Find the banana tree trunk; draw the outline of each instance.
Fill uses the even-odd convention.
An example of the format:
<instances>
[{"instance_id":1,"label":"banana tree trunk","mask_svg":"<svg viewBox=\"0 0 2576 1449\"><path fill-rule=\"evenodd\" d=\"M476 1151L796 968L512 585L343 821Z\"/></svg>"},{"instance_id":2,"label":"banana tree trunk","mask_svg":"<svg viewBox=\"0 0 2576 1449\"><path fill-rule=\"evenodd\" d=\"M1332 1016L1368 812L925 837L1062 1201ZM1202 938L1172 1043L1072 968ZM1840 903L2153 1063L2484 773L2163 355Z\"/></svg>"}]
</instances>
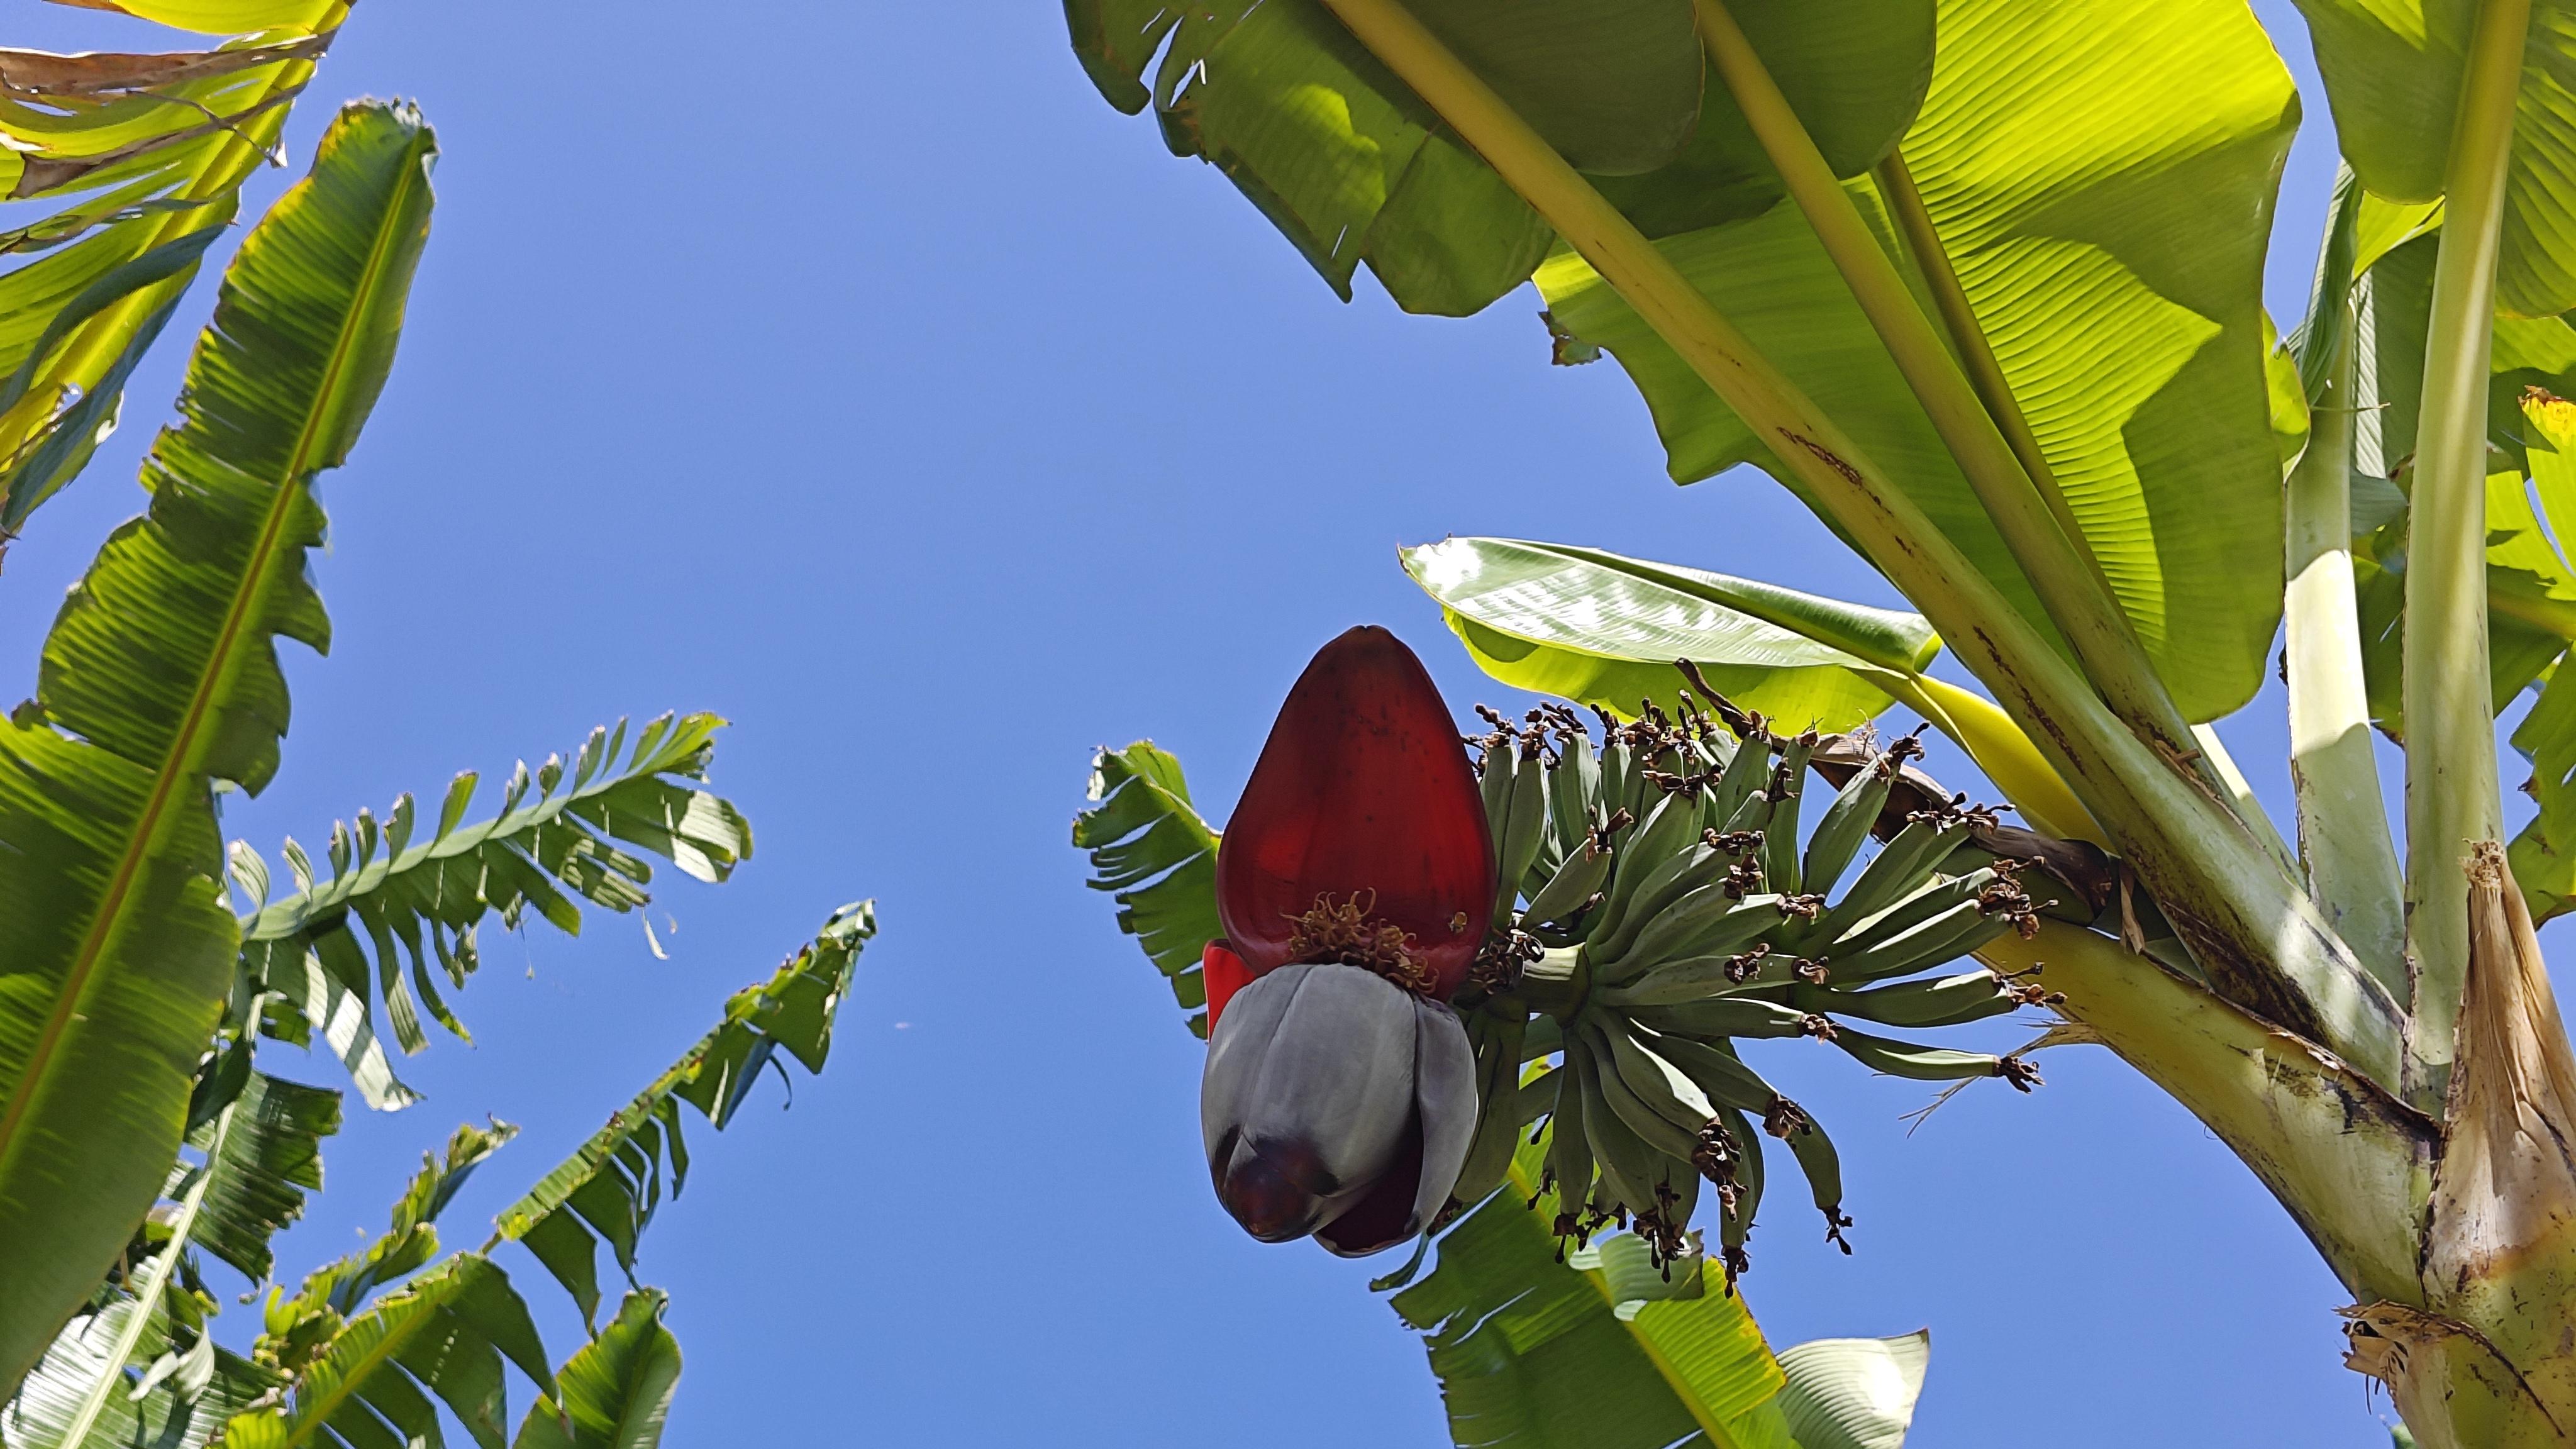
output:
<instances>
[{"instance_id":1,"label":"banana tree trunk","mask_svg":"<svg viewBox=\"0 0 2576 1449\"><path fill-rule=\"evenodd\" d=\"M2384 1380L2420 1445L2475 1448L2576 1443L2576 1066L2526 906L2498 843L2478 842L2466 869L2468 969L2444 1122L2421 1239L2421 1296L2417 1302L2376 1301L2350 1309L2351 1367Z\"/></svg>"}]
</instances>

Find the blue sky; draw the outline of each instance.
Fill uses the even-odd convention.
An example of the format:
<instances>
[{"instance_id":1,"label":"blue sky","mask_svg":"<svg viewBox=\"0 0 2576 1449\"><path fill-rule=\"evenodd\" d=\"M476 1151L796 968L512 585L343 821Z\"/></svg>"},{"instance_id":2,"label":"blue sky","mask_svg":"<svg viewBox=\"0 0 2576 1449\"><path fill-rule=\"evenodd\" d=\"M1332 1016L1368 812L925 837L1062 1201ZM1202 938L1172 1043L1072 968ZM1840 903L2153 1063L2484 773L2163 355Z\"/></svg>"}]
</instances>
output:
<instances>
[{"instance_id":1,"label":"blue sky","mask_svg":"<svg viewBox=\"0 0 2576 1449\"><path fill-rule=\"evenodd\" d=\"M592 723L679 707L728 715L714 778L753 818L758 854L722 889L664 874L665 961L633 918L595 917L584 938L486 931L483 974L457 1003L479 1045L443 1040L401 1068L428 1102L353 1122L329 1150L329 1190L281 1253L296 1272L372 1233L421 1151L487 1113L524 1127L450 1214L460 1241L713 1023L725 994L769 970L842 900L874 895L883 914L827 1073L699 1138L693 1183L647 1236L640 1276L667 1289L688 1363L668 1442L1435 1446L1447 1438L1418 1343L1362 1285L1383 1267L1250 1242L1210 1200L1194 1126L1200 1050L1066 843L1091 747L1150 735L1182 755L1213 814L1237 793L1283 690L1318 644L1356 621L1389 623L1420 650L1455 706L1496 699L1394 564L1397 546L1470 531L1585 542L1888 604L1900 602L1779 489L1753 473L1674 489L1636 396L1612 365L1554 370L1527 290L1464 322L1405 318L1373 290L1342 306L1228 184L1096 99L1049 4L635 4L363 0L290 130L297 171L340 97L416 97L440 131L439 210L397 370L353 463L326 483L334 546L314 567L336 626L330 659L289 648L296 712L281 777L226 821L266 849L368 805L576 745ZM1916 1449L2023 1442L2376 1446L2384 1405L2338 1364L2340 1291L2278 1206L2199 1124L2098 1048L2050 1052L2042 1091L1969 1090L1909 1137L1898 1118L1930 1095L1800 1042L1765 1063L1838 1134L1859 1254L1845 1259L1785 1202L1765 1223L1747 1291L1773 1340L1934 1330ZM167 409L209 283L130 390L124 432L9 552L0 595L0 660L29 680L44 621L110 526L139 507L133 461ZM2312 103L2288 181L2269 303L2296 319L2333 162L2325 110L2290 6L2264 4ZM111 16L17 5L11 44L146 49L167 37ZM2270 801L2286 804L2278 698L2269 693L2227 732ZM269 1069L335 1084L336 1066L287 1053ZM554 1291L522 1256L511 1270L550 1309Z\"/></svg>"}]
</instances>

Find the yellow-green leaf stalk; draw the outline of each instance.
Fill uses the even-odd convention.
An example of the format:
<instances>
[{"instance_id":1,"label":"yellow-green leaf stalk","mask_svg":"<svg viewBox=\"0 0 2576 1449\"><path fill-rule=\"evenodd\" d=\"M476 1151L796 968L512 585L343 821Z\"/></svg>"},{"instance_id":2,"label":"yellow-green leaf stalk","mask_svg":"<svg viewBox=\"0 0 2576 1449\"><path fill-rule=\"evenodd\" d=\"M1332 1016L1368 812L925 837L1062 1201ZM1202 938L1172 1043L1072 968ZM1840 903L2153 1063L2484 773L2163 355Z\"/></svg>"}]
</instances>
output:
<instances>
[{"instance_id":1,"label":"yellow-green leaf stalk","mask_svg":"<svg viewBox=\"0 0 2576 1449\"><path fill-rule=\"evenodd\" d=\"M2419 416L2406 576L2403 703L2408 737L2405 819L2407 841L2407 939L2416 974L2413 1053L2429 1089L2447 1077L2468 958L2468 886L2464 869L2474 843L2503 838L2489 676L2484 455L2497 258L2530 0L2482 0L2472 40L2448 162L2446 211L2436 269Z\"/></svg>"},{"instance_id":2,"label":"yellow-green leaf stalk","mask_svg":"<svg viewBox=\"0 0 2576 1449\"><path fill-rule=\"evenodd\" d=\"M2187 725L2148 659L2045 461L2017 457L1985 400L1980 399L1722 0L1694 0L1699 32L1708 55L1785 185L2018 563L2108 703L2132 728L2164 743L2176 761L2198 761Z\"/></svg>"}]
</instances>

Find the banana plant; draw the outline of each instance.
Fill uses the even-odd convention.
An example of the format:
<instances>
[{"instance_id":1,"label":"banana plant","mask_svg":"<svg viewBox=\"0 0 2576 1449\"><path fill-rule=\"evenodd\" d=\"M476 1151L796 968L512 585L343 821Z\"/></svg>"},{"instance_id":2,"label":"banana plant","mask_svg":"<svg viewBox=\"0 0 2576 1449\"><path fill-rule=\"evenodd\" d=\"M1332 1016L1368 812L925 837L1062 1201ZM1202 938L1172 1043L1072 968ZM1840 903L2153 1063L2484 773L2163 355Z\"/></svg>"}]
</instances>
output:
<instances>
[{"instance_id":1,"label":"banana plant","mask_svg":"<svg viewBox=\"0 0 2576 1449\"><path fill-rule=\"evenodd\" d=\"M1650 721L1685 688L1676 661L1828 729L1897 701L1964 743L2041 835L2107 850L2122 903L2096 920L2047 919L1977 947L1998 973L2044 965L2062 1009L2198 1115L2272 1189L2347 1288L2351 1366L2380 1379L2425 1445L2557 1444L2576 1429L2576 1240L2576 1069L2531 928L2566 901L2574 695L2558 690L2570 601L2552 384L2576 362L2559 315L2576 303L2574 27L2556 0L2302 0L2348 167L2308 316L2281 346L2259 300L2277 182L2301 100L2254 16L2226 0L1860 0L1790 7L1734 1L1066 0L1074 49L1102 94L1232 180L1344 297L1363 262L1406 310L1467 313L1533 281L1556 363L1612 356L1638 387L1679 482L1749 463L1789 487L1920 612L1899 622L1738 579L1560 544L1453 539L1405 558L1480 664ZM2297 828L2276 829L2205 727L2251 699L2284 630ZM2498 770L2498 714L2540 686L2514 741L2533 759L2540 818L2509 837ZM2384 814L2372 730L2403 736L2406 850ZM1170 974L1188 913L1146 902L1137 859L1116 868L1133 919L1161 926ZM1966 707L1923 685L1934 637L1983 691Z\"/></svg>"}]
</instances>

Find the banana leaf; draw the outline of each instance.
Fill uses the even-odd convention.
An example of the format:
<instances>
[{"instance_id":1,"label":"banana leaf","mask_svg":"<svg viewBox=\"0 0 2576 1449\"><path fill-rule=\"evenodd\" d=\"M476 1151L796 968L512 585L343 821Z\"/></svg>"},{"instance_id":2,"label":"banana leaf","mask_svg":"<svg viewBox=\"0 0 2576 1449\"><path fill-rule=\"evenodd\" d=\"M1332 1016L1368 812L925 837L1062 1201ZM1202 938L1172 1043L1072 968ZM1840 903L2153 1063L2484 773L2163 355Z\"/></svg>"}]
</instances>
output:
<instances>
[{"instance_id":1,"label":"banana leaf","mask_svg":"<svg viewBox=\"0 0 2576 1449\"><path fill-rule=\"evenodd\" d=\"M1546 1226L1557 1212L1554 1195L1534 1190L1547 1145L1521 1147L1509 1182L1437 1238L1433 1271L1395 1294L1391 1306L1424 1340L1457 1444L1527 1449L1649 1449L1700 1441L1718 1449L1892 1449L1902 1443L1920 1381L1924 1335L1886 1342L1916 1344L1910 1383L1881 1357L1843 1347L1877 1340L1829 1340L1793 1348L1775 1359L1742 1299L1708 1281L1696 1256L1674 1265L1669 1276L1649 1265L1646 1245L1624 1233L1558 1259L1558 1243Z\"/></svg>"},{"instance_id":2,"label":"banana leaf","mask_svg":"<svg viewBox=\"0 0 2576 1449\"><path fill-rule=\"evenodd\" d=\"M1896 1337L1816 1340L1794 1346L1778 1355L1786 1380L1780 1404L1801 1449L1898 1449L1909 1427L1928 1363L1929 1331Z\"/></svg>"},{"instance_id":3,"label":"banana leaf","mask_svg":"<svg viewBox=\"0 0 2576 1449\"><path fill-rule=\"evenodd\" d=\"M1553 238L1548 227L1315 0L1237 0L1185 10L1146 0L1065 0L1074 51L1107 101L1130 114L1152 105L1172 153L1205 159L1233 181L1346 300L1363 261L1406 310L1456 316L1479 310L1526 280ZM1576 167L1606 180L1608 194L1652 231L1679 230L1767 210L1780 197L1779 183L1722 86L1706 76L1688 0L1415 0L1409 9ZM1748 7L1744 28L1836 165L1857 172L1875 161L1907 126L1922 98L1934 43L1930 0L1820 0L1805 5Z\"/></svg>"},{"instance_id":4,"label":"banana leaf","mask_svg":"<svg viewBox=\"0 0 2576 1449\"><path fill-rule=\"evenodd\" d=\"M1206 989L1200 966L1205 945L1224 934L1216 907L1214 865L1218 836L1193 807L1180 762L1148 741L1137 741L1121 750L1097 753L1087 793L1094 805L1074 818L1073 845L1088 852L1093 871L1090 888L1113 893L1119 930L1133 936L1169 982L1195 1036L1206 1037Z\"/></svg>"},{"instance_id":5,"label":"banana leaf","mask_svg":"<svg viewBox=\"0 0 2576 1449\"><path fill-rule=\"evenodd\" d=\"M407 287L427 234L432 135L409 107L370 102L345 109L325 138L313 171L245 238L188 372L179 422L163 431L143 466L151 511L116 531L66 600L46 642L36 696L0 727L0 929L9 932L0 982L0 1242L0 1385L14 1385L89 1293L157 1192L181 1142L195 1070L231 983L240 930L221 898L222 850L211 797L219 780L255 793L273 774L288 701L273 642L281 635L320 647L329 627L304 565L324 526L312 479L345 459L391 366Z\"/></svg>"},{"instance_id":6,"label":"banana leaf","mask_svg":"<svg viewBox=\"0 0 2576 1449\"><path fill-rule=\"evenodd\" d=\"M638 1289L627 1294L615 1318L555 1373L560 1399L542 1398L532 1406L513 1442L513 1449L651 1449L658 1444L682 1364L677 1341L660 1320L668 1298L658 1290Z\"/></svg>"},{"instance_id":7,"label":"banana leaf","mask_svg":"<svg viewBox=\"0 0 2576 1449\"><path fill-rule=\"evenodd\" d=\"M2189 720L2214 720L2246 702L2261 683L2282 602L2280 457L2273 430L2260 278L2277 178L2298 114L2292 83L2251 14L2224 0L1946 0L1931 91L1902 148L1949 259L2091 547L2159 672ZM1663 252L1866 452L2022 611L2053 636L2030 587L1802 216L1787 209L1662 240ZM1677 481L1694 482L1746 461L1790 481L1766 447L1581 259L1560 252L1536 274L1556 329L1615 355L1645 397ZM1874 189L1853 182L1854 199L1891 247L1895 245Z\"/></svg>"},{"instance_id":8,"label":"banana leaf","mask_svg":"<svg viewBox=\"0 0 2576 1449\"><path fill-rule=\"evenodd\" d=\"M418 1100L395 1076L372 1021L378 988L397 1042L408 1054L424 1047L423 1009L459 1038L471 1039L443 998L436 977L460 989L477 966L476 925L492 914L512 929L529 910L568 933L579 933L581 900L621 913L646 903L652 867L617 843L660 854L697 879L719 882L753 849L748 823L730 802L701 788L721 719L704 713L651 720L627 750L627 726L594 729L569 766L552 756L532 775L523 762L511 778L498 816L463 825L478 781L471 771L455 777L427 840L414 845L416 810L408 793L396 801L381 824L361 809L354 830L335 822L328 852L331 876L319 881L309 856L290 838L283 852L299 888L283 899L267 902L272 876L265 859L240 841L231 846L230 876L254 906L242 923L241 965L248 979L288 1000L298 1013L268 1019L266 1029L302 1043L319 1030L371 1107L391 1110Z\"/></svg>"},{"instance_id":9,"label":"banana leaf","mask_svg":"<svg viewBox=\"0 0 2576 1449\"><path fill-rule=\"evenodd\" d=\"M258 30L259 35L206 52L62 55L0 50L0 197L58 205L0 235L0 455L0 543L21 533L32 511L78 473L115 422L125 380L164 327L208 247L235 216L241 185L271 159L287 116L347 12L342 0L270 0L266 3L145 5L132 12L198 31Z\"/></svg>"},{"instance_id":10,"label":"banana leaf","mask_svg":"<svg viewBox=\"0 0 2576 1449\"><path fill-rule=\"evenodd\" d=\"M500 1215L486 1253L506 1241L522 1241L570 1293L588 1321L600 1302L595 1248L603 1237L631 1280L638 1238L661 1203L665 1181L675 1200L685 1185L690 1163L678 1109L684 1101L721 1131L769 1067L782 1049L811 1073L820 1073L828 1056L836 1010L847 994L861 949L876 929L872 902L858 902L836 910L813 941L782 965L770 980L739 990L726 1004L724 1020L615 1115L575 1153Z\"/></svg>"},{"instance_id":11,"label":"banana leaf","mask_svg":"<svg viewBox=\"0 0 2576 1449\"><path fill-rule=\"evenodd\" d=\"M2472 0L2296 0L2305 15L2343 154L2369 190L2399 201L2430 201L2440 196L2465 72L2466 52L2478 7ZM2519 87L2496 284L2499 310L2521 317L2545 317L2576 307L2576 8L2561 0L2533 0Z\"/></svg>"},{"instance_id":12,"label":"banana leaf","mask_svg":"<svg viewBox=\"0 0 2576 1449\"><path fill-rule=\"evenodd\" d=\"M1687 659L1736 704L1768 715L1786 730L1845 731L1883 711L1893 701L1873 676L1919 673L1939 651L1939 640L1919 615L1850 604L1720 574L1633 559L1598 550L1504 539L1454 537L1400 552L1405 571L1442 606L1444 618L1482 668L1504 683L1603 707L1629 718L1649 699L1670 711L1685 682L1673 661Z\"/></svg>"}]
</instances>

